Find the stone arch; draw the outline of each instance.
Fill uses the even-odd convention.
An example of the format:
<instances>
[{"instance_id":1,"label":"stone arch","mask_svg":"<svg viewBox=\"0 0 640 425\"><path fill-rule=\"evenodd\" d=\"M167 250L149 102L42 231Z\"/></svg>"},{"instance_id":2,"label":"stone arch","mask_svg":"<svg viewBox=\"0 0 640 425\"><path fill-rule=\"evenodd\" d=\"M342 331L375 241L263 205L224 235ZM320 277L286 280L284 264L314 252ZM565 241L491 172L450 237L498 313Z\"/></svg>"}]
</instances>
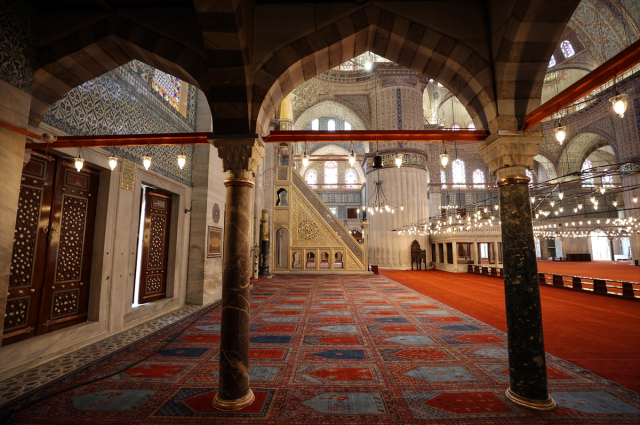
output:
<instances>
[{"instance_id":1,"label":"stone arch","mask_svg":"<svg viewBox=\"0 0 640 425\"><path fill-rule=\"evenodd\" d=\"M327 107L330 106L337 110L336 115L337 117L349 122L353 127L354 130L363 130L370 129L367 120L357 111L338 99L324 99L317 102L302 113L294 123L294 128L300 130L304 129L309 123L315 119L325 116L328 116L326 112Z\"/></svg>"},{"instance_id":2,"label":"stone arch","mask_svg":"<svg viewBox=\"0 0 640 425\"><path fill-rule=\"evenodd\" d=\"M371 51L396 63L438 81L450 90L467 109L477 129L503 129L518 130L525 114L539 105L542 83L550 55L579 0L556 1L552 0L515 0L506 8L512 11L505 15L504 22L495 22L495 32L502 31L502 39L498 38L498 49L494 50L497 64L493 66L481 55L462 42L389 11L370 5L324 25L315 31L282 46L267 56L256 70L252 109L257 122L251 124L259 135L266 134L270 118L277 106L295 87L315 76L367 51ZM531 40L529 34L545 34L543 41Z\"/></svg>"},{"instance_id":3,"label":"stone arch","mask_svg":"<svg viewBox=\"0 0 640 425\"><path fill-rule=\"evenodd\" d=\"M558 165L558 174L561 176L574 172L580 172L584 160L588 156L587 152L592 148L591 153L600 147L610 145L609 141L600 133L590 130L586 130L575 135L565 147L559 156Z\"/></svg>"},{"instance_id":4,"label":"stone arch","mask_svg":"<svg viewBox=\"0 0 640 425\"><path fill-rule=\"evenodd\" d=\"M309 154L320 155L325 155L348 156L349 152L343 147L339 146L335 144L329 144L331 145L326 145L314 151L308 150ZM355 169L360 183L364 183L366 179L364 171L361 165L356 161L353 168ZM306 168L301 168L300 174L303 176L306 171Z\"/></svg>"},{"instance_id":5,"label":"stone arch","mask_svg":"<svg viewBox=\"0 0 640 425\"><path fill-rule=\"evenodd\" d=\"M135 59L175 76L206 91L207 85L203 78L206 73L206 61L200 49L171 37L149 28L118 17L112 16L69 35L62 40L39 46L37 53L39 67L34 73L34 80L29 118L29 128L35 131L51 106L72 89L81 85Z\"/></svg>"},{"instance_id":6,"label":"stone arch","mask_svg":"<svg viewBox=\"0 0 640 425\"><path fill-rule=\"evenodd\" d=\"M495 107L489 107L494 97L490 66L479 54L454 39L375 6L370 6L356 11L336 22L329 23L315 31L282 47L267 58L258 68L254 90L253 107L257 117L256 130L259 134L265 134L268 127L269 118L279 103L296 86L352 58L369 51L440 82L451 90L468 109L478 128L486 128L495 115Z\"/></svg>"},{"instance_id":7,"label":"stone arch","mask_svg":"<svg viewBox=\"0 0 640 425\"><path fill-rule=\"evenodd\" d=\"M546 173L549 180L554 179L557 177L556 169L553 163L544 155L539 154L533 157L534 161L538 162L543 169Z\"/></svg>"}]
</instances>

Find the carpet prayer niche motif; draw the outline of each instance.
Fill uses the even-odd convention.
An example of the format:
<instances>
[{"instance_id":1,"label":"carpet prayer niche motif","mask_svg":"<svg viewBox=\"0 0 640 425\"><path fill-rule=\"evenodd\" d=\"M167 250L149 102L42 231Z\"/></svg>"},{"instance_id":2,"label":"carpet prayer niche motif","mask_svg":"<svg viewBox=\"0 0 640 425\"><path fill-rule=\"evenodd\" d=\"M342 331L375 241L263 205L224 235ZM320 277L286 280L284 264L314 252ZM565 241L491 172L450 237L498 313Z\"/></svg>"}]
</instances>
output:
<instances>
[{"instance_id":1,"label":"carpet prayer niche motif","mask_svg":"<svg viewBox=\"0 0 640 425\"><path fill-rule=\"evenodd\" d=\"M250 378L256 401L250 406L233 413L219 411L211 406L219 382L220 305L184 319L135 344L18 401L4 409L0 418L18 424L269 424L290 425L319 423L340 425L353 424L640 424L640 395L553 356L547 358L550 392L560 407L552 413L536 413L511 404L503 394L509 383L506 334L381 276L281 276L258 282L251 295ZM7 409L15 409L28 406L10 417Z\"/></svg>"}]
</instances>

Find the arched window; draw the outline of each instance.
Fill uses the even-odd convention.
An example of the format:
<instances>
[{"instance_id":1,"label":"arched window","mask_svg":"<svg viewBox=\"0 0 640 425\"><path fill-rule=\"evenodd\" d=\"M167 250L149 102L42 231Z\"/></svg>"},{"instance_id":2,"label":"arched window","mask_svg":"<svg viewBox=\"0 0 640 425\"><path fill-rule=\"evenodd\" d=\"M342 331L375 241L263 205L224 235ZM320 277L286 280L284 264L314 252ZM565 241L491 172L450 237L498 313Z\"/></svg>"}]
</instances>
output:
<instances>
[{"instance_id":1,"label":"arched window","mask_svg":"<svg viewBox=\"0 0 640 425\"><path fill-rule=\"evenodd\" d=\"M552 55L549 62L548 67L549 68L550 68L556 65L556 60L554 55Z\"/></svg>"},{"instance_id":2,"label":"arched window","mask_svg":"<svg viewBox=\"0 0 640 425\"><path fill-rule=\"evenodd\" d=\"M593 177L592 173L586 170L591 170L589 169L593 168L591 161L587 159L585 159L582 166L581 170L583 174L583 187L590 187L594 186Z\"/></svg>"},{"instance_id":3,"label":"arched window","mask_svg":"<svg viewBox=\"0 0 640 425\"><path fill-rule=\"evenodd\" d=\"M457 125L453 125L452 129L454 130L458 130L461 128Z\"/></svg>"},{"instance_id":4,"label":"arched window","mask_svg":"<svg viewBox=\"0 0 640 425\"><path fill-rule=\"evenodd\" d=\"M307 170L305 174L305 180L307 184L313 188L315 188L317 183L317 172L314 170Z\"/></svg>"},{"instance_id":5,"label":"arched window","mask_svg":"<svg viewBox=\"0 0 640 425\"><path fill-rule=\"evenodd\" d=\"M329 131L335 131L335 121L333 120L329 120L327 124L327 127Z\"/></svg>"},{"instance_id":6,"label":"arched window","mask_svg":"<svg viewBox=\"0 0 640 425\"><path fill-rule=\"evenodd\" d=\"M445 187L446 185L446 174L444 170L440 170L440 180L441 178L442 187Z\"/></svg>"},{"instance_id":7,"label":"arched window","mask_svg":"<svg viewBox=\"0 0 640 425\"><path fill-rule=\"evenodd\" d=\"M564 40L561 44L561 49L565 58L569 58L575 55L575 51L572 45L568 40Z\"/></svg>"},{"instance_id":8,"label":"arched window","mask_svg":"<svg viewBox=\"0 0 640 425\"><path fill-rule=\"evenodd\" d=\"M352 188L356 186L354 186L357 182L357 175L355 170L354 169L350 169L345 172L345 184L346 184L348 188Z\"/></svg>"},{"instance_id":9,"label":"arched window","mask_svg":"<svg viewBox=\"0 0 640 425\"><path fill-rule=\"evenodd\" d=\"M319 130L319 121L318 119L314 119L311 124L312 124L312 130Z\"/></svg>"},{"instance_id":10,"label":"arched window","mask_svg":"<svg viewBox=\"0 0 640 425\"><path fill-rule=\"evenodd\" d=\"M338 181L338 165L336 161L326 161L324 168L324 182L326 186L324 188L336 188Z\"/></svg>"},{"instance_id":11,"label":"arched window","mask_svg":"<svg viewBox=\"0 0 640 425\"><path fill-rule=\"evenodd\" d=\"M609 187L613 186L613 177L611 173L606 169L605 168L606 175L605 173L602 177L602 182L603 186Z\"/></svg>"},{"instance_id":12,"label":"arched window","mask_svg":"<svg viewBox=\"0 0 640 425\"><path fill-rule=\"evenodd\" d=\"M471 130L475 130L476 128L474 123L472 122L468 125L468 129Z\"/></svg>"},{"instance_id":13,"label":"arched window","mask_svg":"<svg viewBox=\"0 0 640 425\"><path fill-rule=\"evenodd\" d=\"M478 169L474 171L473 176L473 182L476 187L484 187L485 179L484 173L480 170Z\"/></svg>"},{"instance_id":14,"label":"arched window","mask_svg":"<svg viewBox=\"0 0 640 425\"><path fill-rule=\"evenodd\" d=\"M345 121L344 124L344 129L348 131L352 130L352 128L351 124Z\"/></svg>"},{"instance_id":15,"label":"arched window","mask_svg":"<svg viewBox=\"0 0 640 425\"><path fill-rule=\"evenodd\" d=\"M180 108L181 82L178 78L171 75L155 69L152 80L152 87L173 107L178 111Z\"/></svg>"},{"instance_id":16,"label":"arched window","mask_svg":"<svg viewBox=\"0 0 640 425\"><path fill-rule=\"evenodd\" d=\"M466 182L465 175L465 166L463 160L457 159L452 163L453 185L456 186L464 186Z\"/></svg>"}]
</instances>

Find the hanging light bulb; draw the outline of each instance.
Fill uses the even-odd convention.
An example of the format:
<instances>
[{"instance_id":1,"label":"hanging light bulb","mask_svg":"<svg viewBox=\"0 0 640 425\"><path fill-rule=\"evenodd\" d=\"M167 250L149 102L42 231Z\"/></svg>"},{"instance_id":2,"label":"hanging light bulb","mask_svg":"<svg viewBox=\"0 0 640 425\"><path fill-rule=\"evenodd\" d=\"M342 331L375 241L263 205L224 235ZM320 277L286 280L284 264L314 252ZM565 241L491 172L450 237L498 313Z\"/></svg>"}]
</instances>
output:
<instances>
[{"instance_id":1,"label":"hanging light bulb","mask_svg":"<svg viewBox=\"0 0 640 425\"><path fill-rule=\"evenodd\" d=\"M563 211L563 207L559 207L559 210L561 214Z\"/></svg>"},{"instance_id":2,"label":"hanging light bulb","mask_svg":"<svg viewBox=\"0 0 640 425\"><path fill-rule=\"evenodd\" d=\"M112 171L115 170L116 166L117 166L118 158L116 157L111 156L108 160L109 166Z\"/></svg>"},{"instance_id":3,"label":"hanging light bulb","mask_svg":"<svg viewBox=\"0 0 640 425\"><path fill-rule=\"evenodd\" d=\"M554 201L550 201L551 208L552 207L554 207L555 202Z\"/></svg>"},{"instance_id":4,"label":"hanging light bulb","mask_svg":"<svg viewBox=\"0 0 640 425\"><path fill-rule=\"evenodd\" d=\"M401 154L397 154L395 160L395 164L396 164L398 168L400 168L403 162L403 154L399 153Z\"/></svg>"},{"instance_id":5,"label":"hanging light bulb","mask_svg":"<svg viewBox=\"0 0 640 425\"><path fill-rule=\"evenodd\" d=\"M578 204L578 209L581 210L582 208L582 204Z\"/></svg>"},{"instance_id":6,"label":"hanging light bulb","mask_svg":"<svg viewBox=\"0 0 640 425\"><path fill-rule=\"evenodd\" d=\"M404 207L402 204L400 208L401 210L402 212L404 208Z\"/></svg>"},{"instance_id":7,"label":"hanging light bulb","mask_svg":"<svg viewBox=\"0 0 640 425\"><path fill-rule=\"evenodd\" d=\"M563 192L559 192L558 196L560 200L563 200L563 196L564 196Z\"/></svg>"},{"instance_id":8,"label":"hanging light bulb","mask_svg":"<svg viewBox=\"0 0 640 425\"><path fill-rule=\"evenodd\" d=\"M619 94L609 99L613 107L614 112L620 116L620 118L624 118L624 114L627 108L627 102L628 94Z\"/></svg>"},{"instance_id":9,"label":"hanging light bulb","mask_svg":"<svg viewBox=\"0 0 640 425\"><path fill-rule=\"evenodd\" d=\"M590 200L593 204L594 202L595 204L596 200L595 196L591 196Z\"/></svg>"},{"instance_id":10,"label":"hanging light bulb","mask_svg":"<svg viewBox=\"0 0 640 425\"><path fill-rule=\"evenodd\" d=\"M355 152L354 153L353 149L349 155L349 163L351 167L353 167L355 163L356 159Z\"/></svg>"},{"instance_id":11,"label":"hanging light bulb","mask_svg":"<svg viewBox=\"0 0 640 425\"><path fill-rule=\"evenodd\" d=\"M186 163L186 156L184 155L178 155L177 158L179 168L182 170Z\"/></svg>"},{"instance_id":12,"label":"hanging light bulb","mask_svg":"<svg viewBox=\"0 0 640 425\"><path fill-rule=\"evenodd\" d=\"M634 195L634 197L632 199L633 202L636 203L637 203L638 199L637 195Z\"/></svg>"},{"instance_id":13,"label":"hanging light bulb","mask_svg":"<svg viewBox=\"0 0 640 425\"><path fill-rule=\"evenodd\" d=\"M601 194L604 194L606 189L605 188L603 185L600 189Z\"/></svg>"},{"instance_id":14,"label":"hanging light bulb","mask_svg":"<svg viewBox=\"0 0 640 425\"><path fill-rule=\"evenodd\" d=\"M370 70L372 67L372 63L370 61L366 61L368 62L365 62L364 66L366 70Z\"/></svg>"},{"instance_id":15,"label":"hanging light bulb","mask_svg":"<svg viewBox=\"0 0 640 425\"><path fill-rule=\"evenodd\" d=\"M77 157L79 158L74 158L74 165L78 172L80 172L83 167L84 160L85 159Z\"/></svg>"},{"instance_id":16,"label":"hanging light bulb","mask_svg":"<svg viewBox=\"0 0 640 425\"><path fill-rule=\"evenodd\" d=\"M447 165L449 161L449 156L446 152L446 149L444 153L440 155L440 160L443 167L446 168Z\"/></svg>"},{"instance_id":17,"label":"hanging light bulb","mask_svg":"<svg viewBox=\"0 0 640 425\"><path fill-rule=\"evenodd\" d=\"M306 150L302 156L302 163L305 168L309 165L309 155L306 154Z\"/></svg>"},{"instance_id":18,"label":"hanging light bulb","mask_svg":"<svg viewBox=\"0 0 640 425\"><path fill-rule=\"evenodd\" d=\"M495 210L498 210L499 209L499 205L497 204L495 204L494 207Z\"/></svg>"},{"instance_id":19,"label":"hanging light bulb","mask_svg":"<svg viewBox=\"0 0 640 425\"><path fill-rule=\"evenodd\" d=\"M535 197L531 197L531 203L533 204L535 201Z\"/></svg>"},{"instance_id":20,"label":"hanging light bulb","mask_svg":"<svg viewBox=\"0 0 640 425\"><path fill-rule=\"evenodd\" d=\"M616 207L617 207L617 201L613 201L613 206Z\"/></svg>"},{"instance_id":21,"label":"hanging light bulb","mask_svg":"<svg viewBox=\"0 0 640 425\"><path fill-rule=\"evenodd\" d=\"M567 134L567 127L565 126L561 126L554 128L555 138L561 145L566 138Z\"/></svg>"},{"instance_id":22,"label":"hanging light bulb","mask_svg":"<svg viewBox=\"0 0 640 425\"><path fill-rule=\"evenodd\" d=\"M573 208L575 214L576 212L577 214L578 209L577 208Z\"/></svg>"},{"instance_id":23,"label":"hanging light bulb","mask_svg":"<svg viewBox=\"0 0 640 425\"><path fill-rule=\"evenodd\" d=\"M151 162L152 158L149 156L143 156L143 164L146 170L148 170L151 164Z\"/></svg>"}]
</instances>

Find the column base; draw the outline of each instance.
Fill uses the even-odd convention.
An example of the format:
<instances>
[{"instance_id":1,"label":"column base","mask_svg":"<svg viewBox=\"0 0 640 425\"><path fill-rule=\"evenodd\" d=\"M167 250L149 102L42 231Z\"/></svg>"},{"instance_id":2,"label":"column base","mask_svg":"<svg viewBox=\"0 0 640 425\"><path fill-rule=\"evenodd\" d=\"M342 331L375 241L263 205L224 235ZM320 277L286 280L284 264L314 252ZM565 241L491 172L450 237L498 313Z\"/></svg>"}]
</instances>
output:
<instances>
[{"instance_id":1,"label":"column base","mask_svg":"<svg viewBox=\"0 0 640 425\"><path fill-rule=\"evenodd\" d=\"M212 402L212 406L218 410L231 411L239 410L252 404L255 399L255 397L253 392L250 388L249 391L245 396L235 400L222 400L218 398L219 393L217 393Z\"/></svg>"},{"instance_id":2,"label":"column base","mask_svg":"<svg viewBox=\"0 0 640 425\"><path fill-rule=\"evenodd\" d=\"M545 412L555 411L557 407L556 403L550 395L546 400L533 400L522 397L516 394L508 388L505 393L508 400L522 407L533 410Z\"/></svg>"}]
</instances>

